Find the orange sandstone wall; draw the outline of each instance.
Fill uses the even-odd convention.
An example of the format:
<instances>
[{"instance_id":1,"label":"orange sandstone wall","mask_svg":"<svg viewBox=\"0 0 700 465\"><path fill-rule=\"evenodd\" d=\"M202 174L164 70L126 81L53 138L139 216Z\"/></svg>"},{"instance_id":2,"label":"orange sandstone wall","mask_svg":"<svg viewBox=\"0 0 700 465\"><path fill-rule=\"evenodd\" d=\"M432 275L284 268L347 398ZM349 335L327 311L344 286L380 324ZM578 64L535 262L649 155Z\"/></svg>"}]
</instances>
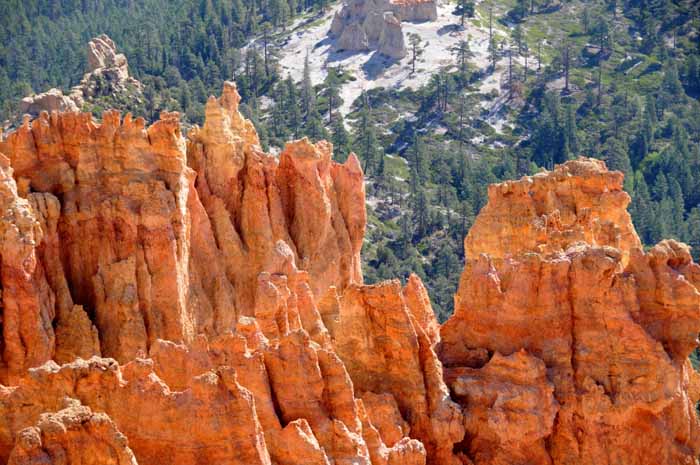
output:
<instances>
[{"instance_id":1,"label":"orange sandstone wall","mask_svg":"<svg viewBox=\"0 0 700 465\"><path fill-rule=\"evenodd\" d=\"M401 369L407 383L421 383L411 395L385 385L355 387L353 378L364 378L369 365L349 373L334 340L350 322L342 304L347 288L363 292L360 255L366 221L363 174L354 154L344 165L332 162L330 143L291 142L277 158L262 151L253 125L239 114L236 87L226 83L221 98L207 101L205 125L182 137L176 114L163 114L160 121L147 128L142 120L107 112L99 125L87 114L44 114L0 140L0 170L2 322L0 385L0 462L35 463L41 456L55 464L81 460L80 444L89 443L98 463L340 464L406 465L457 463L451 445L464 437L460 409L450 399L433 346L438 333L427 294L415 277L405 292L397 287L389 297L400 329L395 342L414 363ZM378 341L395 329L377 325L374 330ZM398 366L380 363L379 377ZM48 424L64 424L58 436ZM447 427L441 421L449 411Z\"/></svg>"},{"instance_id":2,"label":"orange sandstone wall","mask_svg":"<svg viewBox=\"0 0 700 465\"><path fill-rule=\"evenodd\" d=\"M440 358L445 365L445 380L463 408L467 432L464 450L475 464L697 464L700 453L700 430L695 408L699 396L700 378L687 360L700 334L700 266L693 263L687 246L667 240L644 252L625 209L630 199L622 190L622 174L608 171L600 160L581 159L556 167L555 171L491 186L488 203L464 242L468 258L455 299L455 313L441 328Z\"/></svg>"},{"instance_id":3,"label":"orange sandstone wall","mask_svg":"<svg viewBox=\"0 0 700 465\"><path fill-rule=\"evenodd\" d=\"M644 253L625 209L630 199L622 190L622 175L591 159L574 160L550 172L491 187L488 202L465 242L468 258L458 291L454 316L441 328L435 319L426 290L418 277L366 286L362 282L360 254L366 221L363 174L354 154L343 165L333 161L330 143L290 142L278 157L262 152L253 125L239 114L236 87L227 83L220 98L207 101L205 125L182 137L176 114L164 113L154 125L107 111L99 125L87 113L44 114L0 139L0 284L2 288L0 356L0 463L201 464L271 465L656 464L697 464L700 445L694 406L700 394L700 382L687 361L700 331L700 271L684 245L668 240Z\"/></svg>"}]
</instances>

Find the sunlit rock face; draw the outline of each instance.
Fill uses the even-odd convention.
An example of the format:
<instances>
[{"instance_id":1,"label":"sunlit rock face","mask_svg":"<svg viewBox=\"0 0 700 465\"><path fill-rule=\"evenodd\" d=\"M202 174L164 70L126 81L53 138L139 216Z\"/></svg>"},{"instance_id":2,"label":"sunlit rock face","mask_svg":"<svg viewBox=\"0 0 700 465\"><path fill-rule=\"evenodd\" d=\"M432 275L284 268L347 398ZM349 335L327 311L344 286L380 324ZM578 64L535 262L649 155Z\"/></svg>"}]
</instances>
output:
<instances>
[{"instance_id":1,"label":"sunlit rock face","mask_svg":"<svg viewBox=\"0 0 700 465\"><path fill-rule=\"evenodd\" d=\"M421 22L428 21L433 21L437 19L437 0L390 0L389 3L391 9L401 21Z\"/></svg>"},{"instance_id":2,"label":"sunlit rock face","mask_svg":"<svg viewBox=\"0 0 700 465\"><path fill-rule=\"evenodd\" d=\"M290 142L278 157L262 152L254 126L238 113L239 96L234 85L226 83L221 97L207 102L205 125L182 136L177 115L165 113L150 128L141 120L107 111L99 124L86 113L45 113L0 139L0 169L2 324L0 387L0 462L37 463L104 457L104 463L361 464L386 465L438 463L436 445L422 443L439 436L440 424L431 425L426 394L401 403L422 413L424 426L412 435L407 410L400 411L389 387L361 395L337 352L334 338L343 326L342 296L348 288L363 289L360 256L366 221L363 174L354 154L343 165L333 161L330 143ZM415 276L407 288L407 308L434 338L410 348L412 359L430 357L430 380L423 380L425 367L415 365L406 373L449 398L432 346L438 330L424 287ZM416 332L409 321L402 336L415 342Z\"/></svg>"},{"instance_id":3,"label":"sunlit rock face","mask_svg":"<svg viewBox=\"0 0 700 465\"><path fill-rule=\"evenodd\" d=\"M366 221L363 172L354 154L343 165L333 161L331 144L291 141L278 156L263 152L254 126L238 112L240 98L233 84L226 83L221 96L207 101L205 125L182 135L177 114L165 113L149 128L142 120L107 111L99 124L88 113L45 113L0 138L0 289L0 464L93 463L127 465L223 463L240 465L695 464L700 447L694 407L700 392L700 382L687 361L700 331L700 270L684 245L668 240L644 252L625 209L629 199L621 189L622 177L595 160L580 159L544 174L492 187L488 203L466 240L468 258L456 298L456 314L442 327L438 326L427 291L418 277L363 285L360 256Z\"/></svg>"},{"instance_id":4,"label":"sunlit rock face","mask_svg":"<svg viewBox=\"0 0 700 465\"><path fill-rule=\"evenodd\" d=\"M433 0L347 0L335 14L328 35L335 40L335 48L339 51L364 52L371 50L376 50L381 54L392 59L403 59L407 54L406 45L401 22L406 21L423 22L437 20L437 2Z\"/></svg>"},{"instance_id":5,"label":"sunlit rock face","mask_svg":"<svg viewBox=\"0 0 700 465\"><path fill-rule=\"evenodd\" d=\"M470 259L477 259L480 254L487 254L495 260L528 252L546 254L565 251L569 246L581 242L596 246L609 246L620 250L626 259L632 249L641 247L641 243L632 224L630 216L626 209L630 202L630 197L623 189L623 173L616 171L608 171L603 162L598 160L582 158L556 167L553 171L540 173L517 180L489 186L487 204L479 214L465 241L465 251Z\"/></svg>"},{"instance_id":6,"label":"sunlit rock face","mask_svg":"<svg viewBox=\"0 0 700 465\"><path fill-rule=\"evenodd\" d=\"M622 190L622 173L608 171L601 161L581 158L558 167L553 171L489 187L489 200L464 243L468 258L455 299L455 314L442 327L438 353L446 368L445 379L464 410L468 441L463 442L463 452L476 464L527 463L560 464L695 464L700 450L700 430L694 406L698 400L698 378L687 358L697 344L700 320L699 266L693 262L687 246L667 240L644 252L626 211L629 198Z\"/></svg>"}]
</instances>

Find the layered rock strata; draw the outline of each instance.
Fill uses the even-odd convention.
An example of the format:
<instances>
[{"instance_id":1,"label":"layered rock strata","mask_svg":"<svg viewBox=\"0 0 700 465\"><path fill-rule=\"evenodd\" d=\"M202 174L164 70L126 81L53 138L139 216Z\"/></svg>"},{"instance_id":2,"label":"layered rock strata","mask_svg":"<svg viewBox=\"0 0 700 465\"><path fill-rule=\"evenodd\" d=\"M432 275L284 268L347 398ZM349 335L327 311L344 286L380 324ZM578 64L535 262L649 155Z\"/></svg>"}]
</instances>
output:
<instances>
[{"instance_id":1,"label":"layered rock strata","mask_svg":"<svg viewBox=\"0 0 700 465\"><path fill-rule=\"evenodd\" d=\"M54 413L42 413L37 424L20 431L16 444L9 455L8 465L32 465L52 463L59 464L76 464L133 465L137 463L125 436L117 430L110 418L104 413L95 414L89 408L82 406L76 400L69 400L66 408Z\"/></svg>"},{"instance_id":2,"label":"layered rock strata","mask_svg":"<svg viewBox=\"0 0 700 465\"><path fill-rule=\"evenodd\" d=\"M418 22L433 21L437 20L437 6L438 0L389 0L391 11L402 21Z\"/></svg>"}]
</instances>

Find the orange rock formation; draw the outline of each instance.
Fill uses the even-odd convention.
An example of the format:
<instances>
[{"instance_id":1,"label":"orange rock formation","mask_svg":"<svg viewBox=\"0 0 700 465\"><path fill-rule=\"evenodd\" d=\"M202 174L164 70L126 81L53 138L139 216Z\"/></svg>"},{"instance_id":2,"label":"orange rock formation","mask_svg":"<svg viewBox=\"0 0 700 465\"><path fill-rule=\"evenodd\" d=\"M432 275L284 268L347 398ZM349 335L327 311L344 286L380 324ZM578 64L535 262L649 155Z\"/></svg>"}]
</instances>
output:
<instances>
[{"instance_id":1,"label":"orange rock formation","mask_svg":"<svg viewBox=\"0 0 700 465\"><path fill-rule=\"evenodd\" d=\"M685 246L669 240L644 253L625 210L629 199L621 189L621 175L592 160L572 161L550 173L492 187L488 203L465 242L468 258L456 298L456 314L440 329L425 288L418 277L366 286L362 282L360 255L366 221L362 170L353 154L344 165L332 162L330 143L290 142L278 157L262 152L254 126L239 114L236 87L226 83L222 96L207 103L205 125L182 137L176 114L165 114L149 128L142 120L107 112L99 125L86 114L43 114L0 140L0 282L2 286L0 381L0 463L200 464L209 463L249 465L696 464L700 446L694 407L700 392L700 381L686 360L700 331L700 271Z\"/></svg>"},{"instance_id":2,"label":"orange rock formation","mask_svg":"<svg viewBox=\"0 0 700 465\"><path fill-rule=\"evenodd\" d=\"M622 173L608 172L601 161L581 159L557 167L554 171L490 187L488 203L464 242L468 258L455 301L455 314L442 326L439 354L446 367L446 380L464 408L467 436L464 449L475 464L697 464L700 451L700 426L694 410L699 397L697 376L687 359L700 333L700 267L693 263L687 246L667 240L644 253L625 210L630 198L621 189Z\"/></svg>"}]
</instances>

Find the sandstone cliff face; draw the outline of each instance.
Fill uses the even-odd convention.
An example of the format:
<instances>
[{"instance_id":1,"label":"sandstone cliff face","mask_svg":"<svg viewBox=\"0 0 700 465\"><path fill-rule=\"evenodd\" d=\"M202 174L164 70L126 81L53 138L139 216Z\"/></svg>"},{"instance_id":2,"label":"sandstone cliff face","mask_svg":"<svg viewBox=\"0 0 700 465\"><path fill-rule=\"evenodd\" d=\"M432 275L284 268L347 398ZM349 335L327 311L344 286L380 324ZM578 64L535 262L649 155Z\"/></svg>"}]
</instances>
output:
<instances>
[{"instance_id":1,"label":"sandstone cliff face","mask_svg":"<svg viewBox=\"0 0 700 465\"><path fill-rule=\"evenodd\" d=\"M365 222L363 173L354 154L343 165L332 162L330 144L295 141L277 157L262 152L253 125L238 113L239 96L234 86L226 83L222 96L207 103L205 126L192 130L187 140L181 135L176 114L163 114L160 121L147 128L142 120L107 112L99 125L84 113L45 113L0 140L2 187L2 352L0 411L0 460L30 461L69 446L70 441L95 443L95 457L103 454L144 464L175 463L420 465L450 459L452 444L462 439L461 414L449 397L434 350L438 330L426 291L416 276L411 279L401 305L404 327L395 337L412 363L403 372L423 388L407 396L387 385L360 394L336 348L335 339L351 322L342 304L348 288L363 291L360 258ZM67 425L62 436L46 436L42 414L54 412ZM108 416L109 429L97 433L90 428L89 413ZM66 398L80 401L80 412L66 412ZM395 366L381 363L373 374L389 373ZM377 337L392 330L376 326Z\"/></svg>"},{"instance_id":2,"label":"sandstone cliff face","mask_svg":"<svg viewBox=\"0 0 700 465\"><path fill-rule=\"evenodd\" d=\"M56 464L96 463L108 465L136 465L137 463L132 451L128 446L126 437L118 431L107 415L103 413L95 414L88 408L73 400L68 402L69 406L57 412L41 414L36 426L26 428L19 433L17 442L10 455L8 465L35 465L51 463Z\"/></svg>"},{"instance_id":3,"label":"sandstone cliff face","mask_svg":"<svg viewBox=\"0 0 700 465\"><path fill-rule=\"evenodd\" d=\"M617 248L627 255L632 248L640 248L641 244L632 224L630 216L626 209L630 201L629 195L623 191L623 173L608 171L601 160L575 160L559 166L554 170L518 180L489 186L488 203L479 214L465 241L465 250L469 258L475 259L483 253L497 259L513 256L526 251L546 254L566 250L569 246L578 242Z\"/></svg>"},{"instance_id":4,"label":"sandstone cliff face","mask_svg":"<svg viewBox=\"0 0 700 465\"><path fill-rule=\"evenodd\" d=\"M45 113L0 139L0 281L2 292L0 331L0 463L21 464L50 463L299 465L622 464L697 464L700 430L694 408L700 394L700 380L687 361L700 331L700 270L684 245L667 240L644 253L629 219L620 174L608 172L602 163L586 159L570 162L548 173L491 188L489 201L466 241L468 258L456 298L456 314L440 329L420 278L363 285L360 256L366 220L362 170L354 154L343 164L334 163L330 143L290 142L278 157L262 152L254 126L238 113L239 94L227 83L220 98L207 101L205 125L182 137L177 115L164 113L154 125L106 111L100 124L80 113Z\"/></svg>"},{"instance_id":5,"label":"sandstone cliff face","mask_svg":"<svg viewBox=\"0 0 700 465\"><path fill-rule=\"evenodd\" d=\"M693 386L698 380L686 358L696 346L700 320L697 269L686 246L668 240L643 253L625 210L629 198L621 190L621 173L609 173L600 161L583 159L560 166L552 172L491 187L488 203L465 242L469 257L455 298L456 314L441 328L440 357L447 367L446 379L464 407L468 442L465 452L475 463L618 464L696 463L700 447L699 423L693 409L699 397ZM509 373L515 370L527 371L530 377Z\"/></svg>"},{"instance_id":6,"label":"sandstone cliff face","mask_svg":"<svg viewBox=\"0 0 700 465\"><path fill-rule=\"evenodd\" d=\"M424 315L433 310L429 307L422 307L426 302L415 302L410 307L407 303L406 294L411 291L402 289L398 281L391 281L373 286L355 286L346 290L341 299L339 328L334 335L335 348L343 361L356 389L376 400L375 394L388 394L388 402L397 404L400 411L407 415L411 436L420 439L428 450L431 463L450 464L460 464L452 452L452 445L460 441L464 435L461 413L457 405L452 402L448 391L441 381L442 366L433 350L433 342L428 335L430 322L425 322Z\"/></svg>"}]
</instances>

